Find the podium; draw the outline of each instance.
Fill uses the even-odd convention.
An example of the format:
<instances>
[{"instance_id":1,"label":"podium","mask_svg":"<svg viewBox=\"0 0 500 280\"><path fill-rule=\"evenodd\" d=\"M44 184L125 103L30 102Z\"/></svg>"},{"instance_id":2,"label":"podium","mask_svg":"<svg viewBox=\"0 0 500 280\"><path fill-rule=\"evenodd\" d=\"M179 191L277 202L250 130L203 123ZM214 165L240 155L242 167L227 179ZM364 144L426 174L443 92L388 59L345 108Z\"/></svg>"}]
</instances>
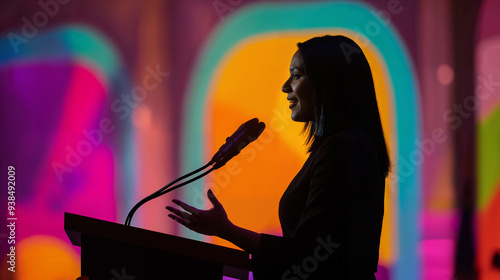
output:
<instances>
[{"instance_id":1,"label":"podium","mask_svg":"<svg viewBox=\"0 0 500 280\"><path fill-rule=\"evenodd\" d=\"M247 280L251 265L249 254L243 251L207 243L115 223L65 212L64 228L72 244L76 246L81 246L81 276L88 276L90 280L103 279L107 280L114 279L118 280L122 279L133 280L147 279L200 280L223 279L223 276Z\"/></svg>"}]
</instances>

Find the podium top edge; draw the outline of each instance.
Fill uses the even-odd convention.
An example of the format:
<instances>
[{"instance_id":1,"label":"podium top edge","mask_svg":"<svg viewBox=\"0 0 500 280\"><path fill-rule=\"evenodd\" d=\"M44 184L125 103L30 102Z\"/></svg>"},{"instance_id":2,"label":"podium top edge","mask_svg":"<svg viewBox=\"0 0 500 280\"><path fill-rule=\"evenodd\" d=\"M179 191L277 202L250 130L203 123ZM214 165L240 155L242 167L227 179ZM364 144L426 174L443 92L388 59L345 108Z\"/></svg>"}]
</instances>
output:
<instances>
[{"instance_id":1,"label":"podium top edge","mask_svg":"<svg viewBox=\"0 0 500 280\"><path fill-rule=\"evenodd\" d=\"M65 212L64 223L64 228L68 237L73 245L78 246L82 246L82 236L86 235L121 242L138 246L146 247L166 252L209 261L213 261L235 267L251 270L251 261L248 253L241 250L234 249L163 233L125 225L93 218L71 213Z\"/></svg>"}]
</instances>

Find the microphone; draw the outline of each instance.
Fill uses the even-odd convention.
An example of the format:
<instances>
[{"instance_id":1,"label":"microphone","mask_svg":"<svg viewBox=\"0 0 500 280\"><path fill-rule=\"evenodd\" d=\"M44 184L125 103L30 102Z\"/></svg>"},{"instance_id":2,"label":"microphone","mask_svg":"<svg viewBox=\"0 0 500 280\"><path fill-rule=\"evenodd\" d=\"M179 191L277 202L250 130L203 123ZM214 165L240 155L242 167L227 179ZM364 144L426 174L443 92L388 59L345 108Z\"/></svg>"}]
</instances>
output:
<instances>
[{"instance_id":1,"label":"microphone","mask_svg":"<svg viewBox=\"0 0 500 280\"><path fill-rule=\"evenodd\" d=\"M213 157L210 162L216 164L212 167L215 169L222 167L225 163L238 154L245 147L250 143L257 139L261 134L265 128L265 124L259 121L257 117L246 122L239 127L230 137L226 138L226 143L221 146L218 151Z\"/></svg>"}]
</instances>

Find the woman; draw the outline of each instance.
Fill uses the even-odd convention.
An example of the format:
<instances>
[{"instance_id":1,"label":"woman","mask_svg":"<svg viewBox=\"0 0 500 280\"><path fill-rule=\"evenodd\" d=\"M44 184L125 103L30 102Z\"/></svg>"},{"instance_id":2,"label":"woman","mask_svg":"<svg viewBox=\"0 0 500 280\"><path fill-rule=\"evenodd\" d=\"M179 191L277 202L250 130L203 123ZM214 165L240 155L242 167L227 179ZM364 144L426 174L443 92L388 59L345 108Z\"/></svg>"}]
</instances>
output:
<instances>
[{"instance_id":1,"label":"woman","mask_svg":"<svg viewBox=\"0 0 500 280\"><path fill-rule=\"evenodd\" d=\"M252 254L254 279L375 279L384 207L385 178L388 174L390 163L379 114L370 67L363 53L357 44L343 36L316 37L298 45L298 49L291 61L289 79L284 83L282 90L290 101L291 117L294 121L305 123L304 131L307 135L309 157L288 187L280 200L279 213L283 237L261 234L236 226L229 221L223 207L209 189L208 196L214 207L205 211L197 209L177 200L172 200L186 211L167 207L172 212L169 216L185 226L199 233L218 236L231 242Z\"/></svg>"}]
</instances>

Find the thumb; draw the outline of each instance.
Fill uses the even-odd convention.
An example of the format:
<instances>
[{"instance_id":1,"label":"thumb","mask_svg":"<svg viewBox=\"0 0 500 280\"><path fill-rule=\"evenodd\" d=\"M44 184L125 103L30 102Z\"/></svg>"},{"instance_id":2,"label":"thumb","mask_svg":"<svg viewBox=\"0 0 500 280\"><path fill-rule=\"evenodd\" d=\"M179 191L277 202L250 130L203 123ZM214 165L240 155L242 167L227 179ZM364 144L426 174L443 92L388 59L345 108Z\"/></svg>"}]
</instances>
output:
<instances>
[{"instance_id":1,"label":"thumb","mask_svg":"<svg viewBox=\"0 0 500 280\"><path fill-rule=\"evenodd\" d=\"M214 208L223 208L221 204L215 196L211 190L210 188L207 193L207 195L211 203L213 204Z\"/></svg>"}]
</instances>

